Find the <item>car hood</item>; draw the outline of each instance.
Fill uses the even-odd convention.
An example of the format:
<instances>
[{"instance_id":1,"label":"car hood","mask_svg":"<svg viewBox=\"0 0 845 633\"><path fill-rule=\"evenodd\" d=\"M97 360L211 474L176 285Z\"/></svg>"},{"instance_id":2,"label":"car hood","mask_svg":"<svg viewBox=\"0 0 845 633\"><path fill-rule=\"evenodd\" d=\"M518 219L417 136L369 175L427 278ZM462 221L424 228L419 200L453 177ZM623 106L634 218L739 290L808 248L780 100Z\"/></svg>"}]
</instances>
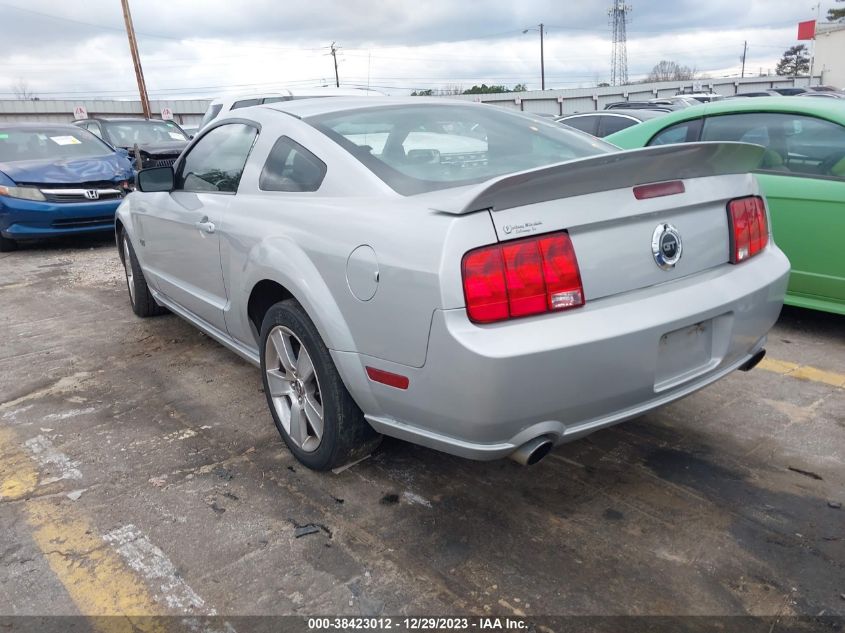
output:
<instances>
[{"instance_id":1,"label":"car hood","mask_svg":"<svg viewBox=\"0 0 845 633\"><path fill-rule=\"evenodd\" d=\"M187 146L188 141L174 141L170 142L149 143L139 144L140 151L153 155L173 155L174 157L180 154L183 149ZM127 149L130 153L134 150L134 146L121 146L122 148Z\"/></svg>"},{"instance_id":2,"label":"car hood","mask_svg":"<svg viewBox=\"0 0 845 633\"><path fill-rule=\"evenodd\" d=\"M46 184L67 184L98 181L116 181L129 179L133 177L133 172L128 159L116 154L80 159L54 160L36 160L5 162L0 162L0 171L17 183Z\"/></svg>"}]
</instances>

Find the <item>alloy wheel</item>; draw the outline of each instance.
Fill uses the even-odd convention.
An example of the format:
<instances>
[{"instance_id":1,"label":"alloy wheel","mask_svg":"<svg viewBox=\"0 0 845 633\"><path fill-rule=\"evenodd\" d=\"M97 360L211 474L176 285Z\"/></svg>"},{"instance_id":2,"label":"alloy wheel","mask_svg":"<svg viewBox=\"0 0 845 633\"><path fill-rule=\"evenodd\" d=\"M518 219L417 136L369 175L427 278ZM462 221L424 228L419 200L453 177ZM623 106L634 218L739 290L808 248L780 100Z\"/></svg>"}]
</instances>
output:
<instances>
[{"instance_id":1,"label":"alloy wheel","mask_svg":"<svg viewBox=\"0 0 845 633\"><path fill-rule=\"evenodd\" d=\"M265 348L265 370L270 399L277 415L287 435L294 444L305 452L314 452L320 445L324 429L323 412L323 402L318 379L310 355L300 339L289 329L283 326L277 326L272 329L267 337Z\"/></svg>"}]
</instances>

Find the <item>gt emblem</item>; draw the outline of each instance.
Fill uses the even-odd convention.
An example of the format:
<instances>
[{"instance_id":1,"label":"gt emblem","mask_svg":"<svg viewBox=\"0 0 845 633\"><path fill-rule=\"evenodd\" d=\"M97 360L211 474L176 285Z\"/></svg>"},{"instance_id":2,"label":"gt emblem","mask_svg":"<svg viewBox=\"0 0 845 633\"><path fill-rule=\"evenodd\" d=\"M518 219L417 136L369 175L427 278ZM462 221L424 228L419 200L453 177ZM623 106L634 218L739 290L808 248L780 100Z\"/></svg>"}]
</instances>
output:
<instances>
[{"instance_id":1,"label":"gt emblem","mask_svg":"<svg viewBox=\"0 0 845 633\"><path fill-rule=\"evenodd\" d=\"M98 200L99 198L99 192L96 190L86 190L84 193L85 198L91 200Z\"/></svg>"},{"instance_id":2,"label":"gt emblem","mask_svg":"<svg viewBox=\"0 0 845 633\"><path fill-rule=\"evenodd\" d=\"M682 243L680 234L675 227L667 223L663 223L657 226L653 234L652 243L652 253L657 264L660 268L667 271L673 269L676 264L682 256Z\"/></svg>"}]
</instances>

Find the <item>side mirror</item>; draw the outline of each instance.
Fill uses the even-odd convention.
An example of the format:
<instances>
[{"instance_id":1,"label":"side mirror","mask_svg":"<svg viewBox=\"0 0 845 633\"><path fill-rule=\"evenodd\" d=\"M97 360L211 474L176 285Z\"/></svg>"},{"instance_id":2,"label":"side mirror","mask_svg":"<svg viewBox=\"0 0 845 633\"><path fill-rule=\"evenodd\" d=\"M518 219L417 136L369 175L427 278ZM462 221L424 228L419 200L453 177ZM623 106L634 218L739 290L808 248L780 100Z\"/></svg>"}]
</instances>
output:
<instances>
[{"instance_id":1,"label":"side mirror","mask_svg":"<svg viewBox=\"0 0 845 633\"><path fill-rule=\"evenodd\" d=\"M165 167L155 167L140 170L137 174L136 181L137 189L143 192L168 192L172 190L174 186L174 171L169 165Z\"/></svg>"}]
</instances>

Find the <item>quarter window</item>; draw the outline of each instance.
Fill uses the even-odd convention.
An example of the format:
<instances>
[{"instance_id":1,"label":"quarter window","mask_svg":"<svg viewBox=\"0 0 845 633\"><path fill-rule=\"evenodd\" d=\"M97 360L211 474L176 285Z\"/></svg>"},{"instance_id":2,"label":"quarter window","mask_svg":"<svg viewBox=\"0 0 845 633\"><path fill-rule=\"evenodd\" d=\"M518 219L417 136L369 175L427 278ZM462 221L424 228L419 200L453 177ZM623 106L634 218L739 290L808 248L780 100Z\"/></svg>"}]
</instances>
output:
<instances>
[{"instance_id":1,"label":"quarter window","mask_svg":"<svg viewBox=\"0 0 845 633\"><path fill-rule=\"evenodd\" d=\"M283 136L278 139L269 154L259 179L259 189L267 191L302 192L313 192L319 189L327 170L326 165L314 155L302 146L291 139Z\"/></svg>"},{"instance_id":2,"label":"quarter window","mask_svg":"<svg viewBox=\"0 0 845 633\"><path fill-rule=\"evenodd\" d=\"M780 113L749 113L715 116L705 120L702 137L702 141L736 141L752 143L764 146L767 150L763 160L762 170L809 175L841 177L839 164L845 156L845 127L831 122L803 115Z\"/></svg>"},{"instance_id":3,"label":"quarter window","mask_svg":"<svg viewBox=\"0 0 845 633\"><path fill-rule=\"evenodd\" d=\"M701 119L694 119L696 120L682 122L666 128L652 138L648 145L650 146L674 144L679 143L694 142L698 140L698 133L701 127Z\"/></svg>"},{"instance_id":4,"label":"quarter window","mask_svg":"<svg viewBox=\"0 0 845 633\"><path fill-rule=\"evenodd\" d=\"M219 126L211 130L201 138L184 158L177 177L176 189L188 191L236 193L245 164L257 134L257 130L253 127L238 122Z\"/></svg>"}]
</instances>

